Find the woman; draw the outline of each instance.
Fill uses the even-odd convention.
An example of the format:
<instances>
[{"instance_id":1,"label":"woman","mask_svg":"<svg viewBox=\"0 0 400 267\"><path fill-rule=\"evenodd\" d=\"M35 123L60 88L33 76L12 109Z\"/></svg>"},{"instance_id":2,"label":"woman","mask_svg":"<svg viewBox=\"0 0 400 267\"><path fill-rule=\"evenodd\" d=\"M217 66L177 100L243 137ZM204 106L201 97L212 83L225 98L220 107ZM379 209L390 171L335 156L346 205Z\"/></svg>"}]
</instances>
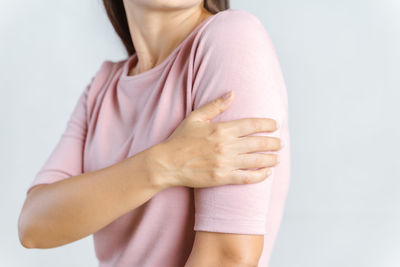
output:
<instances>
[{"instance_id":1,"label":"woman","mask_svg":"<svg viewBox=\"0 0 400 267\"><path fill-rule=\"evenodd\" d=\"M26 248L49 248L63 245L93 234L96 255L100 266L138 266L142 267L213 266L267 266L279 225L289 182L289 141L286 91L278 61L271 42L261 22L249 12L230 9L226 1L175 0L171 1L126 0L122 1L103 0L109 17L126 48L129 55L127 59L117 62L105 61L80 96L59 142L30 185L19 219L19 234L21 242ZM225 100L221 97L230 91L232 95ZM281 139L287 144L282 149ZM277 159L277 150L280 155L280 164Z\"/></svg>"}]
</instances>

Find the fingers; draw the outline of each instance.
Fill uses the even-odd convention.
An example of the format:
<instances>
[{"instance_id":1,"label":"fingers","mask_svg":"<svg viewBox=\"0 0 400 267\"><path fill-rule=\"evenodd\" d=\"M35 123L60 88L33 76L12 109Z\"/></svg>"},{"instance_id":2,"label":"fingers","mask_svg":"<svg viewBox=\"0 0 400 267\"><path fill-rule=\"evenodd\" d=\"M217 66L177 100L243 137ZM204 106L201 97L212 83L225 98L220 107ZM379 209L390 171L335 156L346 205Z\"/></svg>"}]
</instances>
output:
<instances>
[{"instance_id":1,"label":"fingers","mask_svg":"<svg viewBox=\"0 0 400 267\"><path fill-rule=\"evenodd\" d=\"M272 167L276 166L279 162L279 155L277 154L271 154L255 153L251 153L249 154L244 154L238 155L232 158L231 161L231 166L234 166L239 169L254 168L259 168Z\"/></svg>"},{"instance_id":2,"label":"fingers","mask_svg":"<svg viewBox=\"0 0 400 267\"><path fill-rule=\"evenodd\" d=\"M211 120L219 114L226 110L230 105L232 103L233 97L234 94L232 90L226 94L227 98L224 98L224 96L222 96L198 108L191 112L190 117L195 120L202 121Z\"/></svg>"},{"instance_id":3,"label":"fingers","mask_svg":"<svg viewBox=\"0 0 400 267\"><path fill-rule=\"evenodd\" d=\"M240 119L223 122L216 122L219 124L233 135L237 137L247 136L248 135L261 132L272 132L277 130L279 126L275 119L267 118L243 118L245 119Z\"/></svg>"},{"instance_id":4,"label":"fingers","mask_svg":"<svg viewBox=\"0 0 400 267\"><path fill-rule=\"evenodd\" d=\"M272 173L272 170L269 168L259 168L261 169L253 170L236 170L232 171L230 176L229 177L229 178L231 182L230 184L247 184L260 182L264 180L269 177Z\"/></svg>"},{"instance_id":5,"label":"fingers","mask_svg":"<svg viewBox=\"0 0 400 267\"><path fill-rule=\"evenodd\" d=\"M246 136L244 137L238 138L236 142L232 144L232 150L234 150L237 154L241 154L254 152L269 151L278 151L282 149L283 147L283 142L280 138L276 137L266 136Z\"/></svg>"}]
</instances>

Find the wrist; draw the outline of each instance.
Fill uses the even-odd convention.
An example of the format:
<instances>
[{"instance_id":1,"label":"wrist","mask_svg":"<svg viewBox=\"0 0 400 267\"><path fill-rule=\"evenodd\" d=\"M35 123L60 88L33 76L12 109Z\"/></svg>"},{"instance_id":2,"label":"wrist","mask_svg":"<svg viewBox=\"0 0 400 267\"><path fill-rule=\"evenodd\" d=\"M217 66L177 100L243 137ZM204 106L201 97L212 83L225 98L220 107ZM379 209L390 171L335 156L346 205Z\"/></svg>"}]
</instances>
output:
<instances>
[{"instance_id":1,"label":"wrist","mask_svg":"<svg viewBox=\"0 0 400 267\"><path fill-rule=\"evenodd\" d=\"M168 166L168 160L171 156L169 155L168 146L168 142L162 142L153 146L146 150L144 157L144 161L147 169L149 170L148 174L152 185L160 190L163 190L170 187L179 185L175 176L169 171Z\"/></svg>"}]
</instances>

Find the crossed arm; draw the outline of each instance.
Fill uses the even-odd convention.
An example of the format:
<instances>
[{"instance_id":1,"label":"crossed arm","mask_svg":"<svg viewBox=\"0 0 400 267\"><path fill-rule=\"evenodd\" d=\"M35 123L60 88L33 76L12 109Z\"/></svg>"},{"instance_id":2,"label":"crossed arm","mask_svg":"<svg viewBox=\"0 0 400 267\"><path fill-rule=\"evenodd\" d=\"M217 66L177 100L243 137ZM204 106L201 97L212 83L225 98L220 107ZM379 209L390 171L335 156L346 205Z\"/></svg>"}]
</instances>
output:
<instances>
[{"instance_id":1,"label":"crossed arm","mask_svg":"<svg viewBox=\"0 0 400 267\"><path fill-rule=\"evenodd\" d=\"M195 239L191 253L184 267L257 267L263 248L263 243L264 235L253 235L237 234L223 233L200 231L196 231Z\"/></svg>"}]
</instances>

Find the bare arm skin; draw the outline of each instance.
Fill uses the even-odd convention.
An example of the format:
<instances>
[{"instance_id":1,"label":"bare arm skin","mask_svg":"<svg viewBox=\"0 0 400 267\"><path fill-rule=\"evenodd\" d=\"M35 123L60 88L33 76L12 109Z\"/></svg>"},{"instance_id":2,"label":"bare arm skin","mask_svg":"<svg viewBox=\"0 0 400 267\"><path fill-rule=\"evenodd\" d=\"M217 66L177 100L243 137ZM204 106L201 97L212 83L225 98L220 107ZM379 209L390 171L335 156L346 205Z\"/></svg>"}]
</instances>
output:
<instances>
[{"instance_id":1,"label":"bare arm skin","mask_svg":"<svg viewBox=\"0 0 400 267\"><path fill-rule=\"evenodd\" d=\"M18 224L20 240L25 248L51 248L66 244L89 235L97 231L122 215L144 203L164 188L152 182L152 174L146 158L156 147L156 145L148 150L143 151L114 165L98 170L86 173L46 185L38 185L29 192L22 209Z\"/></svg>"},{"instance_id":2,"label":"bare arm skin","mask_svg":"<svg viewBox=\"0 0 400 267\"><path fill-rule=\"evenodd\" d=\"M231 267L257 267L259 259L262 253L263 248L264 236L262 235L254 235L234 234L200 231L196 231L195 239L192 251L184 267L199 267L208 266Z\"/></svg>"},{"instance_id":3,"label":"bare arm skin","mask_svg":"<svg viewBox=\"0 0 400 267\"><path fill-rule=\"evenodd\" d=\"M240 184L258 182L267 178L269 168L277 164L277 154L246 154L249 152L271 150L276 151L280 149L280 139L266 136L242 136L263 131L276 131L275 120L264 118L252 118L226 122L209 123L209 121L230 106L232 98L224 101L221 97L193 111L166 141L151 147L133 156L108 167L79 175L50 184L37 186L30 191L22 208L18 223L19 239L25 248L51 248L66 244L90 235L131 210L143 204L159 192L171 186L204 187L226 184ZM257 170L239 170L239 168L261 168Z\"/></svg>"}]
</instances>

